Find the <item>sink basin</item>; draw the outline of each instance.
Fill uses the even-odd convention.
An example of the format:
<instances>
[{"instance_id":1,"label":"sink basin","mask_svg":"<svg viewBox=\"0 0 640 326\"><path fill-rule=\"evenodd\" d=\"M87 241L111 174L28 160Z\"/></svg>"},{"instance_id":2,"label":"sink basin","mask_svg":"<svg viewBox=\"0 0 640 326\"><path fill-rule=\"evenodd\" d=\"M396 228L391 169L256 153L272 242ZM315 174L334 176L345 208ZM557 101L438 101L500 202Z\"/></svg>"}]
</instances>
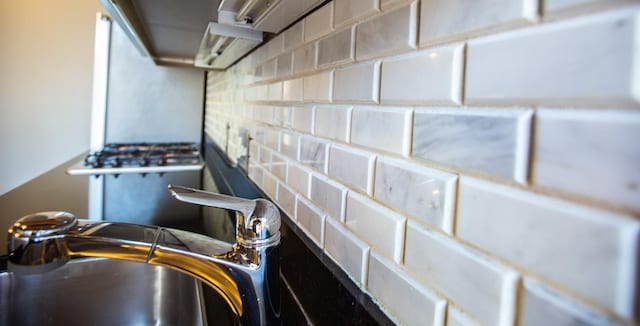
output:
<instances>
[{"instance_id":1,"label":"sink basin","mask_svg":"<svg viewBox=\"0 0 640 326\"><path fill-rule=\"evenodd\" d=\"M73 260L61 267L51 271L37 274L25 275L4 272L0 274L0 325L204 325L206 317L200 282L189 276L164 267L132 262L94 258Z\"/></svg>"}]
</instances>

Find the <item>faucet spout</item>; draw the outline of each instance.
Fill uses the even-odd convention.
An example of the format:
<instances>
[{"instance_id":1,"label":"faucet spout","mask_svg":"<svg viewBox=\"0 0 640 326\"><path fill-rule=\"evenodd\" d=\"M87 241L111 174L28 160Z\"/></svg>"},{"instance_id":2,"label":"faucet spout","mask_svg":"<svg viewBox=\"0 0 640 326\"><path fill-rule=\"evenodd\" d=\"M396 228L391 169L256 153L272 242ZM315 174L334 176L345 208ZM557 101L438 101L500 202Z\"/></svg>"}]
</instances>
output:
<instances>
[{"instance_id":1,"label":"faucet spout","mask_svg":"<svg viewBox=\"0 0 640 326\"><path fill-rule=\"evenodd\" d=\"M107 222L88 224L65 212L44 212L26 216L18 220L9 230L9 271L24 273L42 272L60 266L73 257L101 257L133 261L164 266L194 276L217 291L226 302L236 317L237 324L248 325L266 325L279 324L280 304L279 267L279 230L269 228L269 238L242 238L244 237L266 235L260 232L239 234L237 243L232 244L194 233L162 227ZM273 204L267 202L274 211L262 212L258 209L241 211L242 216L250 215L257 219L263 219L265 213L277 217L279 227L279 213ZM231 197L221 199L222 203L214 207L234 208L238 202L249 207L247 200ZM238 217L238 228L246 229L244 221ZM196 191L193 195L206 197L207 192Z\"/></svg>"}]
</instances>

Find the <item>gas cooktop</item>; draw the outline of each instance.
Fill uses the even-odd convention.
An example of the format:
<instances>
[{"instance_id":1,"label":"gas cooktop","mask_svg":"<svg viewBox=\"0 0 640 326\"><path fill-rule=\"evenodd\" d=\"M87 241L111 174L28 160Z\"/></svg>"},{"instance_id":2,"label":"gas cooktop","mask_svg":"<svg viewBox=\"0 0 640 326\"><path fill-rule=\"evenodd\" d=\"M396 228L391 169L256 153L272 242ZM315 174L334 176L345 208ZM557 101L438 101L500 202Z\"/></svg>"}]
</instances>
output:
<instances>
[{"instance_id":1,"label":"gas cooktop","mask_svg":"<svg viewBox=\"0 0 640 326\"><path fill-rule=\"evenodd\" d=\"M202 169L204 165L200 155L199 144L193 143L110 143L105 145L103 149L89 153L85 159L67 170L67 174L78 175L120 174L129 173L158 173L197 170Z\"/></svg>"}]
</instances>

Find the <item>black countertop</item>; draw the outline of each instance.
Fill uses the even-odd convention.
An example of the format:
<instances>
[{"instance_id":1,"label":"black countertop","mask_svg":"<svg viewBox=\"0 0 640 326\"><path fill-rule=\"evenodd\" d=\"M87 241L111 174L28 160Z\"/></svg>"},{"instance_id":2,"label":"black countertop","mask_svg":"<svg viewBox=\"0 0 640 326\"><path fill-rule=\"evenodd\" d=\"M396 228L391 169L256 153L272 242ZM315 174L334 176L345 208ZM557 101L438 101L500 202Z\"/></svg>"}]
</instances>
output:
<instances>
[{"instance_id":1,"label":"black countertop","mask_svg":"<svg viewBox=\"0 0 640 326\"><path fill-rule=\"evenodd\" d=\"M328 325L394 325L366 293L362 292L354 282L305 235L285 213L282 211L281 266L282 325L303 325L307 324ZM247 198L266 197L248 178L242 169L233 166L228 162L220 149L212 141L207 141L203 151L208 171L220 193ZM206 226L201 223L194 223L192 218L188 224L183 225L175 224L166 226L177 227L196 232L205 233ZM87 189L86 185L73 177L59 180L69 180L80 194ZM0 271L6 270L6 256L0 256ZM7 196L1 196L0 205L4 202L7 206ZM8 197L15 201L16 193ZM48 210L57 210L62 209L57 206ZM5 254L7 249L3 248L0 254ZM86 201L86 196L78 199ZM0 211L7 211L8 206ZM26 192L23 196L30 194Z\"/></svg>"}]
</instances>

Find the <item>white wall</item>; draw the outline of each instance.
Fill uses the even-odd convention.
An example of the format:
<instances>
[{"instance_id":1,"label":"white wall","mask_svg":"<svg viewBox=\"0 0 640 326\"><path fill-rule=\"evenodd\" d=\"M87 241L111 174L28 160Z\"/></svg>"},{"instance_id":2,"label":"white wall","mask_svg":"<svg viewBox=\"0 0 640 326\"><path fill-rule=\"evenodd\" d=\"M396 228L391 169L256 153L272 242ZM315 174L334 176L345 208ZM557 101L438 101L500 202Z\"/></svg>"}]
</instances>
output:
<instances>
[{"instance_id":1,"label":"white wall","mask_svg":"<svg viewBox=\"0 0 640 326\"><path fill-rule=\"evenodd\" d=\"M208 73L205 132L221 146L226 146L226 124L231 125L229 151L235 158L244 152L237 136L242 127L252 131L250 177L283 208L300 227L399 323L422 325L579 325L638 324L637 263L640 226L640 119L637 70L640 8L623 1L555 0L408 1L335 0L269 42L225 72Z\"/></svg>"},{"instance_id":2,"label":"white wall","mask_svg":"<svg viewBox=\"0 0 640 326\"><path fill-rule=\"evenodd\" d=\"M89 148L89 139L93 59L93 43L95 28L95 13L102 10L97 0L63 0L59 1L37 0L18 1L4 0L0 2L0 183L0 195L5 193L81 153Z\"/></svg>"}]
</instances>

